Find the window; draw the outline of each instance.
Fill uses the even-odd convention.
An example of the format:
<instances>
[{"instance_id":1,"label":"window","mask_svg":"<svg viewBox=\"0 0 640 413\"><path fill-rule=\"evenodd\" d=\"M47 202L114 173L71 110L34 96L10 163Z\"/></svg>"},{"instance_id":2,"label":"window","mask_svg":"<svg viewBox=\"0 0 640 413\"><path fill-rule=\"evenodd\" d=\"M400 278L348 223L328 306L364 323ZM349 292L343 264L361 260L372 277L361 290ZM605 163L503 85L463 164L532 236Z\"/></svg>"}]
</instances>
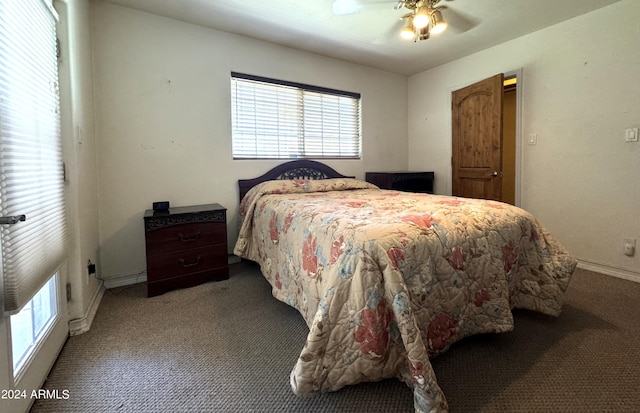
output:
<instances>
[{"instance_id":1,"label":"window","mask_svg":"<svg viewBox=\"0 0 640 413\"><path fill-rule=\"evenodd\" d=\"M62 154L60 108L58 92L58 75L56 37L56 25L57 15L49 0L2 0L0 4L0 170L0 215L4 217L26 215L26 221L11 225L3 225L0 232L2 252L2 274L4 281L4 315L17 314L59 268L66 256L66 227Z\"/></svg>"},{"instance_id":2,"label":"window","mask_svg":"<svg viewBox=\"0 0 640 413\"><path fill-rule=\"evenodd\" d=\"M58 313L57 296L57 275L56 273L22 309L19 313L11 316L11 330L14 377L17 377L22 371L31 354L33 353L41 339L45 334L53 323Z\"/></svg>"},{"instance_id":3,"label":"window","mask_svg":"<svg viewBox=\"0 0 640 413\"><path fill-rule=\"evenodd\" d=\"M233 159L330 158L340 158L359 159L361 155L360 94L231 72L232 128Z\"/></svg>"}]
</instances>

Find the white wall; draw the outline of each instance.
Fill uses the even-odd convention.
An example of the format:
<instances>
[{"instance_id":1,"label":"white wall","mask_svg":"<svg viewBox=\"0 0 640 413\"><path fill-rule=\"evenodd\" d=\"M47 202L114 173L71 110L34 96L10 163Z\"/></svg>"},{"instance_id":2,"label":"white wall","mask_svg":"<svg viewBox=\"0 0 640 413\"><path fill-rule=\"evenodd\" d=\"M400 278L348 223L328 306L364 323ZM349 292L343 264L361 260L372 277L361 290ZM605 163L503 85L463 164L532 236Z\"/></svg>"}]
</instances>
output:
<instances>
[{"instance_id":1,"label":"white wall","mask_svg":"<svg viewBox=\"0 0 640 413\"><path fill-rule=\"evenodd\" d=\"M626 0L610 6L422 73L409 78L409 169L436 171L436 193L451 193L451 91L500 72L523 68L521 88L523 93L522 118L522 207L531 212L581 261L581 265L623 277L640 280L640 252L633 259L623 255L623 237L640 239L640 143L624 143L625 128L640 127L640 1ZM525 140L530 133L538 134L538 145L528 146Z\"/></svg>"},{"instance_id":2,"label":"white wall","mask_svg":"<svg viewBox=\"0 0 640 413\"><path fill-rule=\"evenodd\" d=\"M98 248L99 242L98 227L97 171L96 144L94 130L93 98L90 35L89 0L58 0L54 4L61 18L58 27L58 36L60 40L61 56L59 60L59 72L63 145L66 170L66 200L69 238L68 269L68 281L72 288L72 298L69 304L69 318L72 322L72 334L77 327L82 330L89 328L96 300L100 290L100 284L96 277L89 277L87 269L87 261L98 262Z\"/></svg>"},{"instance_id":3,"label":"white wall","mask_svg":"<svg viewBox=\"0 0 640 413\"><path fill-rule=\"evenodd\" d=\"M94 0L92 4L92 33L99 182L98 193L100 204L100 259L103 277L114 278L141 273L146 267L144 248L143 213L154 201L167 200L174 206L217 202L228 208L229 247L231 251L237 237L238 179L255 177L281 162L232 160L230 129L230 72L235 71L362 93L363 160L325 162L343 173L363 178L366 170L403 169L407 167L407 77L392 74L125 8Z\"/></svg>"}]
</instances>

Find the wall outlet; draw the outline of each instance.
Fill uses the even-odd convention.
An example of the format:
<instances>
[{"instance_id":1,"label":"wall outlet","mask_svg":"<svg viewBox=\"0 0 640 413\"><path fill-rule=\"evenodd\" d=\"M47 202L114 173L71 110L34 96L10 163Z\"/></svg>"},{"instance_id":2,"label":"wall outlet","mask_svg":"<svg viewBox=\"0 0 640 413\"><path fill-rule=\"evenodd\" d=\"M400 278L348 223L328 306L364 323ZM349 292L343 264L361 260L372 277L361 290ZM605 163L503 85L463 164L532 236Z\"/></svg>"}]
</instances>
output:
<instances>
[{"instance_id":1,"label":"wall outlet","mask_svg":"<svg viewBox=\"0 0 640 413\"><path fill-rule=\"evenodd\" d=\"M636 239L626 238L625 237L624 242L623 251L625 255L631 257L635 255L636 243Z\"/></svg>"},{"instance_id":2,"label":"wall outlet","mask_svg":"<svg viewBox=\"0 0 640 413\"><path fill-rule=\"evenodd\" d=\"M88 267L87 265L88 271L88 275L90 276L96 273L96 265L94 264L89 260L88 263Z\"/></svg>"}]
</instances>

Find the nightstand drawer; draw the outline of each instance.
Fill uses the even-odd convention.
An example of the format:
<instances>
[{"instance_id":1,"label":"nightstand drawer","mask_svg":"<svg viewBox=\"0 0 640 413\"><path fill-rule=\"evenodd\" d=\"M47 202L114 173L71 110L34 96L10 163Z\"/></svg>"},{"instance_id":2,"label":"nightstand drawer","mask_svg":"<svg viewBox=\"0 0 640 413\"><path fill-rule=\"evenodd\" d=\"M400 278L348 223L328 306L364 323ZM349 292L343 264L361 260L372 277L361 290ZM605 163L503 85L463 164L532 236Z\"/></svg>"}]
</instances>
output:
<instances>
[{"instance_id":1,"label":"nightstand drawer","mask_svg":"<svg viewBox=\"0 0 640 413\"><path fill-rule=\"evenodd\" d=\"M155 281L187 274L200 272L228 266L228 258L226 248L217 248L209 246L181 251L157 255L148 258L148 273L153 275L152 279Z\"/></svg>"},{"instance_id":2,"label":"nightstand drawer","mask_svg":"<svg viewBox=\"0 0 640 413\"><path fill-rule=\"evenodd\" d=\"M198 248L204 246L218 244L222 244L227 242L226 227L226 223L188 223L165 228L161 230L147 232L146 245L148 255L154 255L172 251L178 251L187 249Z\"/></svg>"}]
</instances>

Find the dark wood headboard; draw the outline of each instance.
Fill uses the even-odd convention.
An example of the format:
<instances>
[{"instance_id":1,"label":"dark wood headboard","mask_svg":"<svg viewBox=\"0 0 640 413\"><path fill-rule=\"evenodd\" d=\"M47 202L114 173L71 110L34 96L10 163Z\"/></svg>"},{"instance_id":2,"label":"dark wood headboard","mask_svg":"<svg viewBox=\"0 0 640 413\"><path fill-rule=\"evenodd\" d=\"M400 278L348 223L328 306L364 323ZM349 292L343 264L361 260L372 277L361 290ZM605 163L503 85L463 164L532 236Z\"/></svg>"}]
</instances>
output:
<instances>
[{"instance_id":1,"label":"dark wood headboard","mask_svg":"<svg viewBox=\"0 0 640 413\"><path fill-rule=\"evenodd\" d=\"M355 178L352 176L346 176L339 173L329 166L319 162L305 159L306 160L297 160L291 161L278 165L259 177L251 179L238 180L240 201L251 188L260 183L270 180L282 180L305 179L314 180L336 178Z\"/></svg>"}]
</instances>

